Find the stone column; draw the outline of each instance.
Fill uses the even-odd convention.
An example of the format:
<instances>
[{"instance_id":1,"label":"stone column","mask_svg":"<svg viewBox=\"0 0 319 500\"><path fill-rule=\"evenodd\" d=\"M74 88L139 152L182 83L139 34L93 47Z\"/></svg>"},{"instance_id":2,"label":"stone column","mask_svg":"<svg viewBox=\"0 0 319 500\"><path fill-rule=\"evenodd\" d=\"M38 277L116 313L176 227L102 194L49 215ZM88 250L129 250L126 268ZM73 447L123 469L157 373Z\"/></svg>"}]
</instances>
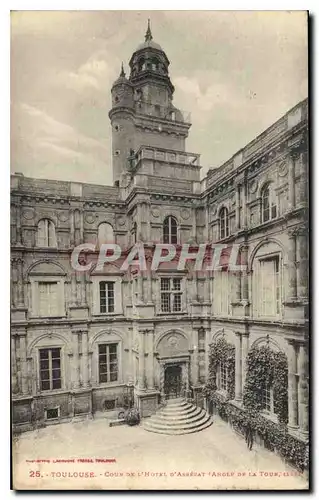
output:
<instances>
[{"instance_id":1,"label":"stone column","mask_svg":"<svg viewBox=\"0 0 319 500\"><path fill-rule=\"evenodd\" d=\"M236 191L235 192L236 208L235 217L236 230L239 230L240 228L240 185L236 185L235 188Z\"/></svg>"},{"instance_id":2,"label":"stone column","mask_svg":"<svg viewBox=\"0 0 319 500\"><path fill-rule=\"evenodd\" d=\"M242 337L240 332L236 332L235 355L235 400L240 401L242 400Z\"/></svg>"},{"instance_id":3,"label":"stone column","mask_svg":"<svg viewBox=\"0 0 319 500\"><path fill-rule=\"evenodd\" d=\"M145 389L145 336L144 331L140 331L139 334L139 366L138 383L138 387L141 391Z\"/></svg>"},{"instance_id":4,"label":"stone column","mask_svg":"<svg viewBox=\"0 0 319 500\"><path fill-rule=\"evenodd\" d=\"M17 374L16 353L16 338L15 336L11 336L11 356L12 370L11 374L12 382L12 390L13 394L14 394L18 392L18 379Z\"/></svg>"},{"instance_id":5,"label":"stone column","mask_svg":"<svg viewBox=\"0 0 319 500\"><path fill-rule=\"evenodd\" d=\"M16 245L18 246L22 246L23 244L22 238L21 219L21 205L20 198L17 202L16 211Z\"/></svg>"},{"instance_id":6,"label":"stone column","mask_svg":"<svg viewBox=\"0 0 319 500\"><path fill-rule=\"evenodd\" d=\"M246 307L249 303L249 280L248 259L248 245L246 245L242 247L242 263L245 267L245 269L242 273L241 279L242 287L242 301ZM248 307L247 309L244 315L248 315Z\"/></svg>"},{"instance_id":7,"label":"stone column","mask_svg":"<svg viewBox=\"0 0 319 500\"><path fill-rule=\"evenodd\" d=\"M140 270L139 273L137 277L138 296L138 303L142 303L144 302L143 285L143 278L142 273Z\"/></svg>"},{"instance_id":8,"label":"stone column","mask_svg":"<svg viewBox=\"0 0 319 500\"><path fill-rule=\"evenodd\" d=\"M80 218L80 243L83 243L84 239L84 231L83 214L83 210L80 210L79 216Z\"/></svg>"},{"instance_id":9,"label":"stone column","mask_svg":"<svg viewBox=\"0 0 319 500\"><path fill-rule=\"evenodd\" d=\"M147 381L148 389L154 389L154 332L153 330L149 330L147 334L148 346L148 356L147 360L148 364L147 377Z\"/></svg>"},{"instance_id":10,"label":"stone column","mask_svg":"<svg viewBox=\"0 0 319 500\"><path fill-rule=\"evenodd\" d=\"M19 258L16 260L17 266L17 307L22 307L22 309L25 305L24 289L23 268L23 259Z\"/></svg>"},{"instance_id":11,"label":"stone column","mask_svg":"<svg viewBox=\"0 0 319 500\"><path fill-rule=\"evenodd\" d=\"M298 386L297 363L297 359L296 346L294 342L290 340L288 343L288 416L289 418L288 422L288 426L293 429L298 427Z\"/></svg>"},{"instance_id":12,"label":"stone column","mask_svg":"<svg viewBox=\"0 0 319 500\"><path fill-rule=\"evenodd\" d=\"M241 272L237 271L239 272L237 272L233 274L234 278L233 300L235 303L239 303L241 300L241 287L242 285Z\"/></svg>"},{"instance_id":13,"label":"stone column","mask_svg":"<svg viewBox=\"0 0 319 500\"><path fill-rule=\"evenodd\" d=\"M242 187L243 203L243 228L247 228L247 189L247 184L246 180L242 186Z\"/></svg>"},{"instance_id":14,"label":"stone column","mask_svg":"<svg viewBox=\"0 0 319 500\"><path fill-rule=\"evenodd\" d=\"M191 237L194 242L198 241L197 240L196 235L196 209L193 208L192 211L192 232ZM178 243L180 240L181 239L178 239Z\"/></svg>"},{"instance_id":15,"label":"stone column","mask_svg":"<svg viewBox=\"0 0 319 500\"><path fill-rule=\"evenodd\" d=\"M85 331L82 331L82 379L83 387L88 387L89 385L89 362L88 341L88 331L83 330Z\"/></svg>"},{"instance_id":16,"label":"stone column","mask_svg":"<svg viewBox=\"0 0 319 500\"><path fill-rule=\"evenodd\" d=\"M288 256L288 261L287 265L288 273L288 300L296 300L297 296L297 278L296 257L296 253L297 249L296 242L296 232L294 229L288 232L289 237Z\"/></svg>"},{"instance_id":17,"label":"stone column","mask_svg":"<svg viewBox=\"0 0 319 500\"><path fill-rule=\"evenodd\" d=\"M209 361L210 343L210 337L209 333L210 333L208 329L206 329L205 340L205 379L206 383L208 381L209 373Z\"/></svg>"},{"instance_id":18,"label":"stone column","mask_svg":"<svg viewBox=\"0 0 319 500\"><path fill-rule=\"evenodd\" d=\"M159 381L161 396L162 399L165 399L164 383L165 381L165 367L164 362L160 362L159 366L160 368L160 376Z\"/></svg>"},{"instance_id":19,"label":"stone column","mask_svg":"<svg viewBox=\"0 0 319 500\"><path fill-rule=\"evenodd\" d=\"M26 342L26 334L22 334L24 335L20 335L20 357L21 379L21 388L20 388L23 395L28 394L28 387L27 372L27 368L26 349L27 351Z\"/></svg>"},{"instance_id":20,"label":"stone column","mask_svg":"<svg viewBox=\"0 0 319 500\"><path fill-rule=\"evenodd\" d=\"M76 389L79 388L79 349L78 334L77 330L72 333L72 352L73 356L72 361L72 388Z\"/></svg>"},{"instance_id":21,"label":"stone column","mask_svg":"<svg viewBox=\"0 0 319 500\"><path fill-rule=\"evenodd\" d=\"M193 351L192 356L192 363L191 367L192 377L192 385L196 386L199 382L199 376L198 355L198 331L194 329L192 333L192 341L193 345L192 347Z\"/></svg>"},{"instance_id":22,"label":"stone column","mask_svg":"<svg viewBox=\"0 0 319 500\"><path fill-rule=\"evenodd\" d=\"M308 378L309 374L308 367L308 353L304 344L300 344L299 350L298 363L299 384L298 386L299 412L298 414L300 431L307 436L309 427L308 400Z\"/></svg>"},{"instance_id":23,"label":"stone column","mask_svg":"<svg viewBox=\"0 0 319 500\"><path fill-rule=\"evenodd\" d=\"M288 156L288 204L289 210L293 210L295 207L295 160L296 156L295 152L291 151Z\"/></svg>"},{"instance_id":24,"label":"stone column","mask_svg":"<svg viewBox=\"0 0 319 500\"><path fill-rule=\"evenodd\" d=\"M299 263L297 271L297 285L298 297L304 299L308 299L308 279L309 267L308 253L309 243L308 232L306 227L303 226L298 228L297 235L297 246L299 257Z\"/></svg>"},{"instance_id":25,"label":"stone column","mask_svg":"<svg viewBox=\"0 0 319 500\"><path fill-rule=\"evenodd\" d=\"M70 211L70 245L72 248L75 244L75 232L74 215L74 211L72 208Z\"/></svg>"},{"instance_id":26,"label":"stone column","mask_svg":"<svg viewBox=\"0 0 319 500\"><path fill-rule=\"evenodd\" d=\"M300 195L299 197L301 205L306 206L308 205L309 192L308 187L308 155L307 151L305 151L301 153L300 158L301 163L300 168L301 166L300 178L300 182L299 186L300 191Z\"/></svg>"},{"instance_id":27,"label":"stone column","mask_svg":"<svg viewBox=\"0 0 319 500\"><path fill-rule=\"evenodd\" d=\"M249 334L250 333L246 332L242 334L242 389L243 391L245 386L246 372L246 361L249 350Z\"/></svg>"}]
</instances>

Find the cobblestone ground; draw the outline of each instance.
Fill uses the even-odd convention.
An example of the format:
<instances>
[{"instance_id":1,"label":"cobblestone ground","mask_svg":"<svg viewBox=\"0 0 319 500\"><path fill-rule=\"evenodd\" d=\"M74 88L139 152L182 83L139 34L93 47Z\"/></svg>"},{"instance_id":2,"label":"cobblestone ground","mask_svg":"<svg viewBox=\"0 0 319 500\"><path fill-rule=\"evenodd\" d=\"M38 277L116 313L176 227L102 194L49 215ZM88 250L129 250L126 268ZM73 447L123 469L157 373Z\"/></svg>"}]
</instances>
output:
<instances>
[{"instance_id":1,"label":"cobblestone ground","mask_svg":"<svg viewBox=\"0 0 319 500\"><path fill-rule=\"evenodd\" d=\"M293 469L282 462L280 458L264 449L255 446L252 451L248 450L244 440L233 432L224 422L217 421L209 428L197 433L179 436L161 435L145 431L142 426L136 427L109 427L107 420L100 419L74 423L60 424L24 434L14 440L13 447L15 488L30 489L180 489L307 489L307 480ZM37 460L50 460L50 463L33 463L28 461ZM58 460L70 460L74 458L74 463L54 462ZM114 463L100 462L98 460L115 459ZM80 459L93 460L80 463Z\"/></svg>"}]
</instances>

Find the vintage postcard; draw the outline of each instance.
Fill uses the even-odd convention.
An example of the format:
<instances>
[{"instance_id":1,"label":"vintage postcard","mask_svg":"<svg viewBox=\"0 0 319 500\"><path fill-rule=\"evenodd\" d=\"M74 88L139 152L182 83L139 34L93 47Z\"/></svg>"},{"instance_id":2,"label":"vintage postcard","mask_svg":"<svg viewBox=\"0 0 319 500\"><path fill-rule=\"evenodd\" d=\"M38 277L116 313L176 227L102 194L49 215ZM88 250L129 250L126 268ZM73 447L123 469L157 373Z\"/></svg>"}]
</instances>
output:
<instances>
[{"instance_id":1,"label":"vintage postcard","mask_svg":"<svg viewBox=\"0 0 319 500\"><path fill-rule=\"evenodd\" d=\"M308 12L297 11L13 11L11 15L11 298L12 489L26 490L309 490L308 185Z\"/></svg>"}]
</instances>

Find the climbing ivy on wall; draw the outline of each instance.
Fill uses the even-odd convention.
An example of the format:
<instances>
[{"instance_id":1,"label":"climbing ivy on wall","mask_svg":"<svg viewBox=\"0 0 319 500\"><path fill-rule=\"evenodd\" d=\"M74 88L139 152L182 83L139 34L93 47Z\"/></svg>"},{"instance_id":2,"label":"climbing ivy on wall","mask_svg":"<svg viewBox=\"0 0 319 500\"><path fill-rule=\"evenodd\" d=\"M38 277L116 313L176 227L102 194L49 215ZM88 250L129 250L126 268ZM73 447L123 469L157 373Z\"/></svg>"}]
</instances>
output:
<instances>
[{"instance_id":1,"label":"climbing ivy on wall","mask_svg":"<svg viewBox=\"0 0 319 500\"><path fill-rule=\"evenodd\" d=\"M235 395L235 347L223 338L221 338L210 345L209 356L209 369L208 380L204 389L204 393L206 397L211 397L217 389L217 372L219 363L223 362L227 369L227 373L228 399L233 399Z\"/></svg>"},{"instance_id":2,"label":"climbing ivy on wall","mask_svg":"<svg viewBox=\"0 0 319 500\"><path fill-rule=\"evenodd\" d=\"M274 411L278 417L279 421L286 424L288 420L288 364L287 359L284 353L272 351L268 346L253 347L249 352L246 361L246 377L243 398L244 406L248 409L259 411L262 410L262 405L263 391L267 385L273 387L274 401Z\"/></svg>"}]
</instances>

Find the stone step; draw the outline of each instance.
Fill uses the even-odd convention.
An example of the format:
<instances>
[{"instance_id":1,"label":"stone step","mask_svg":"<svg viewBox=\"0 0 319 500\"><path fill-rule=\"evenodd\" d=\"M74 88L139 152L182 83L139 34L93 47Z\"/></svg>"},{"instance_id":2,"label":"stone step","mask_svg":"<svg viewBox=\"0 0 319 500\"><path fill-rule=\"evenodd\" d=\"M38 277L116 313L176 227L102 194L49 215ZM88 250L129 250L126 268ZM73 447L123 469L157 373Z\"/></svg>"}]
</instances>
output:
<instances>
[{"instance_id":1,"label":"stone step","mask_svg":"<svg viewBox=\"0 0 319 500\"><path fill-rule=\"evenodd\" d=\"M186 413L195 407L191 403L187 403L187 405L185 405L178 407L177 406L171 407L163 407L158 411L163 412L169 415L173 415L179 413Z\"/></svg>"},{"instance_id":2,"label":"stone step","mask_svg":"<svg viewBox=\"0 0 319 500\"><path fill-rule=\"evenodd\" d=\"M176 420L177 419L184 419L192 416L201 411L201 408L194 406L187 411L179 412L175 412L171 413L171 412L160 411L155 414L166 419Z\"/></svg>"},{"instance_id":3,"label":"stone step","mask_svg":"<svg viewBox=\"0 0 319 500\"><path fill-rule=\"evenodd\" d=\"M160 415L155 415L152 419L152 424L161 425L167 426L168 425L175 428L178 427L183 427L185 423L188 426L201 420L205 417L206 417L206 412L200 409L199 410L199 411L192 415L187 418L175 419L173 420L169 418L165 417L164 418Z\"/></svg>"},{"instance_id":4,"label":"stone step","mask_svg":"<svg viewBox=\"0 0 319 500\"><path fill-rule=\"evenodd\" d=\"M158 434L175 435L180 435L192 433L199 432L207 428L213 424L213 420L211 416L207 416L209 417L206 419L198 425L195 425L188 428L178 429L172 428L168 426L167 428L161 428L150 425L150 422L145 422L144 425L144 429L149 432L160 433Z\"/></svg>"},{"instance_id":5,"label":"stone step","mask_svg":"<svg viewBox=\"0 0 319 500\"><path fill-rule=\"evenodd\" d=\"M165 421L161 421L159 422L155 420L154 421L152 417L147 421L144 423L152 426L151 427L161 428L165 429L169 428L178 429L183 430L181 429L186 429L190 427L200 425L201 423L209 418L209 415L206 413L202 414L194 421L189 421L187 420L179 422Z\"/></svg>"},{"instance_id":6,"label":"stone step","mask_svg":"<svg viewBox=\"0 0 319 500\"><path fill-rule=\"evenodd\" d=\"M184 406L188 404L187 400L183 398L179 399L167 400L165 406L171 408Z\"/></svg>"}]
</instances>

